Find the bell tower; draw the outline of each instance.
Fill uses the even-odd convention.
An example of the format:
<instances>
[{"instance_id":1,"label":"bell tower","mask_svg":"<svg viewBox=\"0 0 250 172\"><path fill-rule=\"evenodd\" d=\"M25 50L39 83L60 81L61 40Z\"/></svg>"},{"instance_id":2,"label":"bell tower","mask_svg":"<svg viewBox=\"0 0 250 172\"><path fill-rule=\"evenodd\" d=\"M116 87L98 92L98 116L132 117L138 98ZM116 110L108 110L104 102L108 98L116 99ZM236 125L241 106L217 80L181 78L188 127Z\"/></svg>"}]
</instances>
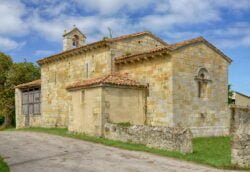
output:
<instances>
[{"instance_id":1,"label":"bell tower","mask_svg":"<svg viewBox=\"0 0 250 172\"><path fill-rule=\"evenodd\" d=\"M67 33L66 29L63 35L63 51L69 50L75 48L82 46L85 44L86 36L74 25L72 30L68 32Z\"/></svg>"}]
</instances>

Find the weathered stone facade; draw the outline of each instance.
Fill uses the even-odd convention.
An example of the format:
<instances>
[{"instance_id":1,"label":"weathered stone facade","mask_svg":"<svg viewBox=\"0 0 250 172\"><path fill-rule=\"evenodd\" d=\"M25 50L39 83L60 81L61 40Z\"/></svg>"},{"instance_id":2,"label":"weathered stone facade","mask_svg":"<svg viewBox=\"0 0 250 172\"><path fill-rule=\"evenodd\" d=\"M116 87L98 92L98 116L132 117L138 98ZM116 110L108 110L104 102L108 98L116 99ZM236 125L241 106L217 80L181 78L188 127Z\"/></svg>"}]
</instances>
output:
<instances>
[{"instance_id":1,"label":"weathered stone facade","mask_svg":"<svg viewBox=\"0 0 250 172\"><path fill-rule=\"evenodd\" d=\"M195 136L228 135L229 133L230 114L227 101L228 94L227 90L228 84L228 62L212 49L205 44L195 44L179 50L172 55L173 79L173 112L174 116L173 119L175 126L187 127L190 128ZM205 79L207 79L206 92L204 97L199 97L199 87L197 77L201 69L206 69L206 74Z\"/></svg>"},{"instance_id":2,"label":"weathered stone facade","mask_svg":"<svg viewBox=\"0 0 250 172\"><path fill-rule=\"evenodd\" d=\"M99 136L103 136L103 130L105 123L109 122L116 123L125 123L145 125L145 88L136 88L116 86L105 86L101 85L85 89L79 89L70 91L72 96L71 109L69 117L69 126L68 124L69 131L73 132L84 133L90 135Z\"/></svg>"},{"instance_id":3,"label":"weathered stone facade","mask_svg":"<svg viewBox=\"0 0 250 172\"><path fill-rule=\"evenodd\" d=\"M146 146L151 147L170 150L174 151L178 151L184 153L191 153L192 151L192 134L190 130L188 129L177 128L163 127L155 127L143 125L123 126L115 124L107 123L105 125L104 133L104 137L107 138L114 140L118 140L126 142L129 142L141 144L145 144Z\"/></svg>"},{"instance_id":4,"label":"weathered stone facade","mask_svg":"<svg viewBox=\"0 0 250 172\"><path fill-rule=\"evenodd\" d=\"M70 93L66 89L67 85L80 80L104 75L110 73L111 68L110 53L107 48L102 48L97 51L93 52L88 52L84 54L77 55L69 59L64 59L48 64L43 65L41 68L41 74L42 83L41 90L43 95L42 98L42 115L43 123L42 121L44 127L68 127L69 110L71 103L71 97Z\"/></svg>"},{"instance_id":5,"label":"weathered stone facade","mask_svg":"<svg viewBox=\"0 0 250 172\"><path fill-rule=\"evenodd\" d=\"M148 35L142 35L140 36L131 38L131 39L122 40L115 42L111 44L111 50L113 58L125 55L129 55L137 53L141 53L152 49L162 47L166 45L166 43L161 42L163 41L156 40L156 38L154 38Z\"/></svg>"},{"instance_id":6,"label":"weathered stone facade","mask_svg":"<svg viewBox=\"0 0 250 172\"><path fill-rule=\"evenodd\" d=\"M170 127L190 128L195 136L206 136L225 135L229 133L229 119L230 117L227 106L227 88L228 66L231 60L204 39L199 38L175 44L168 44L148 32L143 32L114 38L104 39L95 43L84 45L37 61L41 66L41 115L33 118L34 122L30 122L30 126L55 127L69 127L70 131L84 132L93 135L102 135L105 122L111 122L115 123L126 122L130 122L131 124ZM114 86L111 80L109 87L104 87L97 78L103 76L104 78L109 75L116 73L126 75L133 80L137 81L146 87L143 92L139 89L121 88L119 82ZM16 89L16 102L18 126L24 127L21 106L21 89ZM82 80L88 82L96 81L98 86L92 87L82 87L74 91L67 90L67 86ZM84 90L88 105L80 104L82 90ZM133 86L134 82L127 80L129 84ZM124 81L122 77L118 81Z\"/></svg>"},{"instance_id":7,"label":"weathered stone facade","mask_svg":"<svg viewBox=\"0 0 250 172\"><path fill-rule=\"evenodd\" d=\"M173 103L172 92L173 88L172 71L172 64L169 56L164 56L151 60L143 61L139 63L130 64L126 65L119 65L116 70L122 73L128 73L130 77L139 81L145 84L149 84L149 87L147 99L147 105L146 124L150 125L161 126L174 126L173 119Z\"/></svg>"},{"instance_id":8,"label":"weathered stone facade","mask_svg":"<svg viewBox=\"0 0 250 172\"><path fill-rule=\"evenodd\" d=\"M249 106L250 108L250 97L241 93L237 92L235 92L234 91L233 96L232 98L234 102L233 103L238 106Z\"/></svg>"},{"instance_id":9,"label":"weathered stone facade","mask_svg":"<svg viewBox=\"0 0 250 172\"><path fill-rule=\"evenodd\" d=\"M232 163L238 165L242 167L250 167L250 107L241 107L233 106L232 108L231 106L233 118L234 116L235 122L237 124L233 125L235 128L235 132L233 133L232 150Z\"/></svg>"}]
</instances>

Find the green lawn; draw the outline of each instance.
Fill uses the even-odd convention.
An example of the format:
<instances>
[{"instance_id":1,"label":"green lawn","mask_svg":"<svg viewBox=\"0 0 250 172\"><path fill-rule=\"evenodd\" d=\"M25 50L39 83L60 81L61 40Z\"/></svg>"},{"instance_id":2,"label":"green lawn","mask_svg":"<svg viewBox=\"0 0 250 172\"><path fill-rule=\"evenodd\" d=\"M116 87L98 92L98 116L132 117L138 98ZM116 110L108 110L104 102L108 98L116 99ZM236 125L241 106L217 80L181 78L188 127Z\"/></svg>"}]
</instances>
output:
<instances>
[{"instance_id":1,"label":"green lawn","mask_svg":"<svg viewBox=\"0 0 250 172\"><path fill-rule=\"evenodd\" d=\"M7 165L1 157L0 158L0 172L9 172L9 169Z\"/></svg>"},{"instance_id":2,"label":"green lawn","mask_svg":"<svg viewBox=\"0 0 250 172\"><path fill-rule=\"evenodd\" d=\"M49 128L29 128L25 129L20 129L17 131L26 131L41 132L74 138L82 140L89 141L106 145L120 148L129 150L142 151L151 153L163 156L166 156L180 159L199 163L208 165L219 168L236 169L236 167L231 164L231 150L230 137L217 137L195 138L193 140L193 153L186 154L182 154L178 152L169 151L158 149L153 148L149 148L144 145L140 144L126 143L118 141L115 141L103 138L99 138L85 135L81 134L73 134L68 132L67 129ZM13 128L9 130L14 130Z\"/></svg>"}]
</instances>

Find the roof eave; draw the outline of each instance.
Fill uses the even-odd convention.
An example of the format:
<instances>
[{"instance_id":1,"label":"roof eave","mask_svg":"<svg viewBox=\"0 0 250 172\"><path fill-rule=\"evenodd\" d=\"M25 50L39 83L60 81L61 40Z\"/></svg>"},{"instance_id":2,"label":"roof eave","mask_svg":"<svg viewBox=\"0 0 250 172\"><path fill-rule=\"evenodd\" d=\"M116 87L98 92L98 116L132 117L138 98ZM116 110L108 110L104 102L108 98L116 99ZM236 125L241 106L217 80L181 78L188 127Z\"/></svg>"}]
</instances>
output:
<instances>
[{"instance_id":1,"label":"roof eave","mask_svg":"<svg viewBox=\"0 0 250 172\"><path fill-rule=\"evenodd\" d=\"M204 43L218 53L230 64L234 61L233 60L222 52L222 51L217 48L212 44L202 37L200 37L201 39L202 40L198 41L187 44L183 46L182 46L172 49L172 51L175 51L180 49L191 45L200 43Z\"/></svg>"},{"instance_id":2,"label":"roof eave","mask_svg":"<svg viewBox=\"0 0 250 172\"><path fill-rule=\"evenodd\" d=\"M71 91L75 91L83 89L95 88L100 87L117 87L134 88L143 89L148 87L144 85L131 85L119 84L103 83L97 83L99 84L94 84L81 86L73 87L66 87L66 90Z\"/></svg>"},{"instance_id":3,"label":"roof eave","mask_svg":"<svg viewBox=\"0 0 250 172\"><path fill-rule=\"evenodd\" d=\"M71 56L80 54L84 53L88 51L91 51L98 48L109 46L109 42L104 40L97 42L83 46L69 50L63 52L47 57L41 59L36 62L40 65L41 65L55 61L63 59Z\"/></svg>"},{"instance_id":4,"label":"roof eave","mask_svg":"<svg viewBox=\"0 0 250 172\"><path fill-rule=\"evenodd\" d=\"M35 80L33 81L21 84L18 85L13 88L19 89L23 89L32 88L41 87L41 80Z\"/></svg>"},{"instance_id":5,"label":"roof eave","mask_svg":"<svg viewBox=\"0 0 250 172\"><path fill-rule=\"evenodd\" d=\"M156 57L162 56L169 55L169 51L166 47L166 49L163 49L155 52L143 53L136 54L134 55L126 56L115 59L115 64L123 64L139 62L140 61L154 59Z\"/></svg>"}]
</instances>

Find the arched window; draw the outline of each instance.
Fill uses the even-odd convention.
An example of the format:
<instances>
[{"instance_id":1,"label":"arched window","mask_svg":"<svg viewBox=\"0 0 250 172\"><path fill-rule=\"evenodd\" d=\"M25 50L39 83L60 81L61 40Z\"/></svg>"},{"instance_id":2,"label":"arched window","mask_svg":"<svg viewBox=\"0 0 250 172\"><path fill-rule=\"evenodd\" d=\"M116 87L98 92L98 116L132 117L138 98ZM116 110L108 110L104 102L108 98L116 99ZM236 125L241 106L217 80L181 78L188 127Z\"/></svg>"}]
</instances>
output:
<instances>
[{"instance_id":1,"label":"arched window","mask_svg":"<svg viewBox=\"0 0 250 172\"><path fill-rule=\"evenodd\" d=\"M208 96L208 83L212 81L209 78L208 72L205 68L201 68L198 73L198 75L194 78L197 80L198 88L198 97L201 98L207 98Z\"/></svg>"},{"instance_id":2,"label":"arched window","mask_svg":"<svg viewBox=\"0 0 250 172\"><path fill-rule=\"evenodd\" d=\"M79 47L79 36L78 35L74 35L72 39L72 46L76 48L77 47Z\"/></svg>"}]
</instances>

